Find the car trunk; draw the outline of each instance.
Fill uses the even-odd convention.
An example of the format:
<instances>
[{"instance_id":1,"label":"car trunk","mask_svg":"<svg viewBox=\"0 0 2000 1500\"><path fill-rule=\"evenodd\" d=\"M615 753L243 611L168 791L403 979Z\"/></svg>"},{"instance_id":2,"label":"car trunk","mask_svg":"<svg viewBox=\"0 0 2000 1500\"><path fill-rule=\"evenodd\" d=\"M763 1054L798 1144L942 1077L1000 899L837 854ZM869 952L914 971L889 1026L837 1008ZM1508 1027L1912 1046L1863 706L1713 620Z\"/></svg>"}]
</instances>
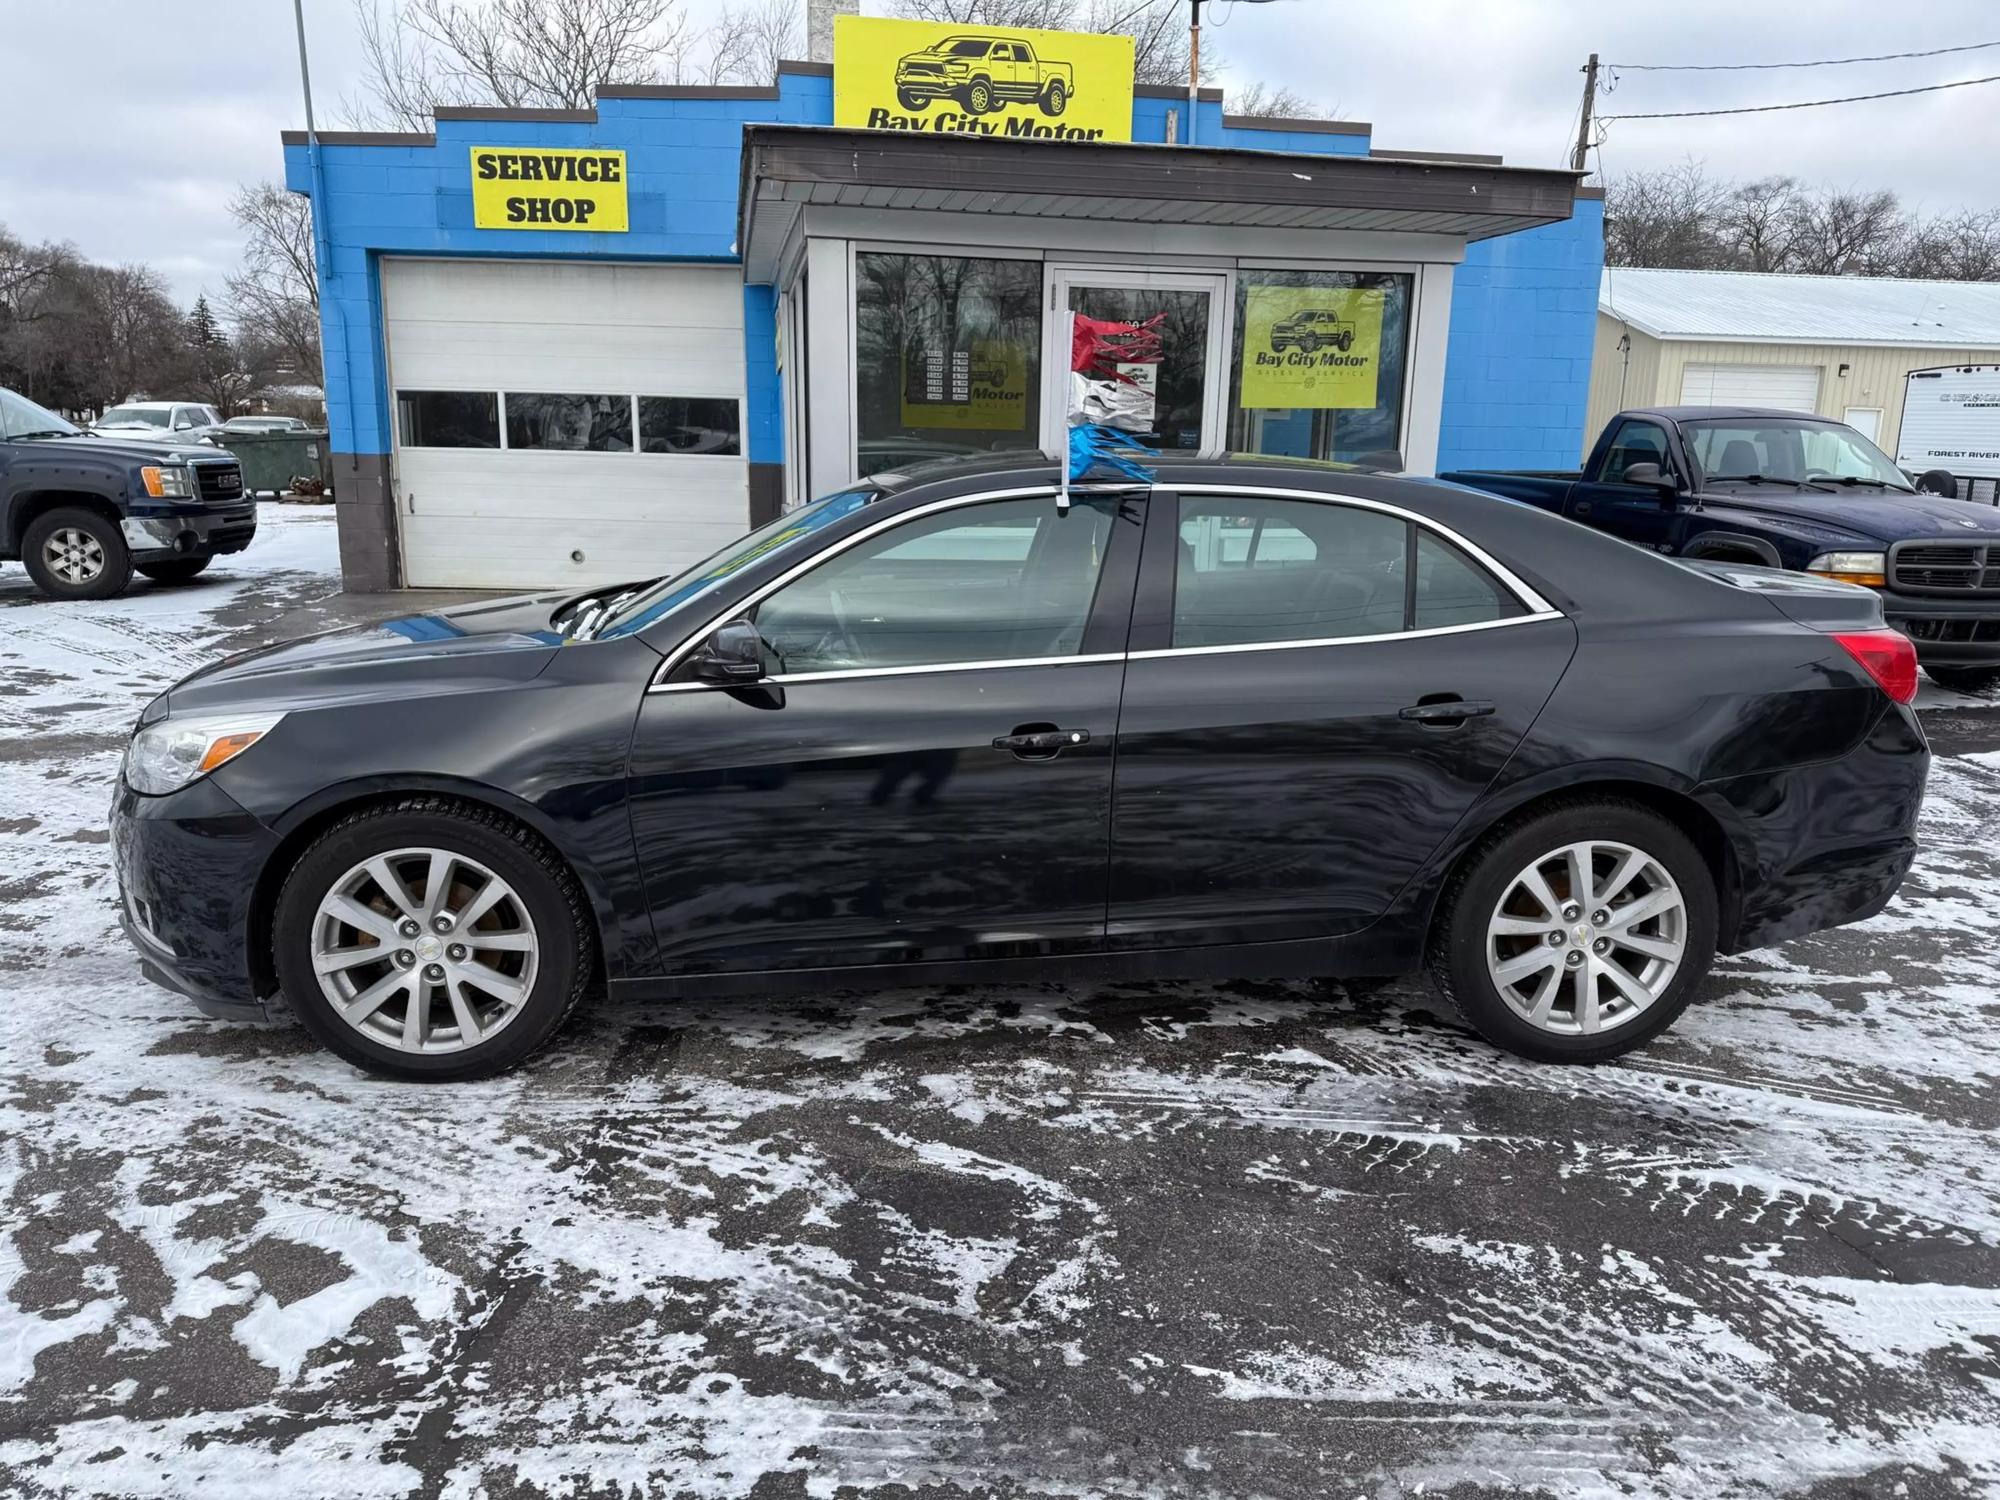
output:
<instances>
[{"instance_id":1,"label":"car trunk","mask_svg":"<svg viewBox=\"0 0 2000 1500\"><path fill-rule=\"evenodd\" d=\"M1821 631L1880 629L1886 625L1881 598L1871 589L1811 575L1731 562L1676 559L1680 565L1734 587L1763 595L1783 614L1799 624Z\"/></svg>"}]
</instances>

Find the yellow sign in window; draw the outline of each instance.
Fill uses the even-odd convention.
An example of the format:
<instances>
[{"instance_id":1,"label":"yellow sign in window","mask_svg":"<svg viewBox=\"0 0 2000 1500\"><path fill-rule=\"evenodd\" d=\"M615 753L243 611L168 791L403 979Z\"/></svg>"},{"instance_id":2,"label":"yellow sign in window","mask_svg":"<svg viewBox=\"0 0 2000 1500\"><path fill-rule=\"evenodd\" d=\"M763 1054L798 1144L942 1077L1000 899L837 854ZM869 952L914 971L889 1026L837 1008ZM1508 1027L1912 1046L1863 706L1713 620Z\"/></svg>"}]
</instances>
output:
<instances>
[{"instance_id":1,"label":"yellow sign in window","mask_svg":"<svg viewBox=\"0 0 2000 1500\"><path fill-rule=\"evenodd\" d=\"M1377 406L1385 297L1382 290L1253 285L1246 288L1239 406L1249 409L1365 409Z\"/></svg>"},{"instance_id":2,"label":"yellow sign in window","mask_svg":"<svg viewBox=\"0 0 2000 1500\"><path fill-rule=\"evenodd\" d=\"M834 124L841 126L981 137L1083 141L1131 140L1135 49L1132 37L850 16L835 19Z\"/></svg>"},{"instance_id":3,"label":"yellow sign in window","mask_svg":"<svg viewBox=\"0 0 2000 1500\"><path fill-rule=\"evenodd\" d=\"M624 232L628 229L626 153L620 150L485 146L471 148L472 183L475 226L483 229Z\"/></svg>"}]
</instances>

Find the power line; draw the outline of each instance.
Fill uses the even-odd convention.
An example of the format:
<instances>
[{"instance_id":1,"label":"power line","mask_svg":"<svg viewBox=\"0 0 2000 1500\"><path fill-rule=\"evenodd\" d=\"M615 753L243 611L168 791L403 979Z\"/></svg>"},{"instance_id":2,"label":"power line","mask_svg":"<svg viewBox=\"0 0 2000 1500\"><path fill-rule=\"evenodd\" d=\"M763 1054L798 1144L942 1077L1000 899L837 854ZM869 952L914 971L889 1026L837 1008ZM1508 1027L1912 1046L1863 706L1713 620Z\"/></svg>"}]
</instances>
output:
<instances>
[{"instance_id":1,"label":"power line","mask_svg":"<svg viewBox=\"0 0 2000 1500\"><path fill-rule=\"evenodd\" d=\"M1938 56L1986 49L2000 46L2000 40L1930 50L1847 58L1798 62L1740 64L1606 64L1614 70L1647 71L1731 71L1788 69L1846 65Z\"/></svg>"},{"instance_id":2,"label":"power line","mask_svg":"<svg viewBox=\"0 0 2000 1500\"><path fill-rule=\"evenodd\" d=\"M1599 116L1600 122L1721 116L1793 110L1906 96L1999 82L2000 74L1986 77L1941 84L1853 96L1771 105L1688 111L1644 113Z\"/></svg>"}]
</instances>

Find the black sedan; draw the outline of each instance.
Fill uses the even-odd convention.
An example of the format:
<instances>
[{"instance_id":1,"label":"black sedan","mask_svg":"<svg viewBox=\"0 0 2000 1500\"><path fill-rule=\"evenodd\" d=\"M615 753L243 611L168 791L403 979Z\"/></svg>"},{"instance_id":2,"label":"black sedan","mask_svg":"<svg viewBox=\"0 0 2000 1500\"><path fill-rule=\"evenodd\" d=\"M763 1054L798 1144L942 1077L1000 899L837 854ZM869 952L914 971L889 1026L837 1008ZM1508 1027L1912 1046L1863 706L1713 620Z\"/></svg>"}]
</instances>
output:
<instances>
[{"instance_id":1,"label":"black sedan","mask_svg":"<svg viewBox=\"0 0 2000 1500\"><path fill-rule=\"evenodd\" d=\"M581 999L986 980L1430 973L1473 1026L1501 1047L1541 1060L1600 1061L1645 1043L1682 1011L1713 957L1866 917L1886 904L1908 868L1929 753L1914 713L1915 657L1867 590L1795 575L1667 560L1534 509L1447 485L1265 459L1166 463L1151 486L1080 486L1063 505L1049 463L983 458L882 477L790 513L676 577L586 595L478 605L276 647L198 671L144 711L115 797L114 843L127 929L149 973L217 1015L254 1016L279 991L324 1044L366 1069L399 1077L454 1080L506 1069L545 1042Z\"/></svg>"}]
</instances>

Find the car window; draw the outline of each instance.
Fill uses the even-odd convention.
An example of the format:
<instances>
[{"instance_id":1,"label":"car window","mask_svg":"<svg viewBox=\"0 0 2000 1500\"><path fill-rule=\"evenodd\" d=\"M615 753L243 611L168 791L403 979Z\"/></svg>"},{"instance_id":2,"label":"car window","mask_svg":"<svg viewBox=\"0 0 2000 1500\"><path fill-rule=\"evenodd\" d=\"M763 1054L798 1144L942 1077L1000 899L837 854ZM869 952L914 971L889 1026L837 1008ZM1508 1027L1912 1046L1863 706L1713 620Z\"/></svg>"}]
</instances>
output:
<instances>
[{"instance_id":1,"label":"car window","mask_svg":"<svg viewBox=\"0 0 2000 1500\"><path fill-rule=\"evenodd\" d=\"M752 615L765 644L767 669L776 674L1061 657L1079 652L1099 577L1116 504L1108 499L1078 499L1064 515L1052 496L985 502L914 519L841 553L762 601Z\"/></svg>"},{"instance_id":2,"label":"car window","mask_svg":"<svg viewBox=\"0 0 2000 1500\"><path fill-rule=\"evenodd\" d=\"M987 56L991 45L986 39L964 39L951 44L949 55L965 58L978 58Z\"/></svg>"},{"instance_id":3,"label":"car window","mask_svg":"<svg viewBox=\"0 0 2000 1500\"><path fill-rule=\"evenodd\" d=\"M1181 497L1172 645L1176 648L1380 635L1405 628L1408 525L1394 516L1336 503L1257 497Z\"/></svg>"},{"instance_id":4,"label":"car window","mask_svg":"<svg viewBox=\"0 0 2000 1500\"><path fill-rule=\"evenodd\" d=\"M141 425L165 428L168 423L168 412L164 409L129 406L119 406L106 411L99 420L99 425Z\"/></svg>"},{"instance_id":5,"label":"car window","mask_svg":"<svg viewBox=\"0 0 2000 1500\"><path fill-rule=\"evenodd\" d=\"M1600 476L1603 482L1623 482L1627 470L1635 463L1651 463L1659 465L1664 475L1670 473L1664 429L1652 422L1629 419L1619 425L1606 456Z\"/></svg>"},{"instance_id":6,"label":"car window","mask_svg":"<svg viewBox=\"0 0 2000 1500\"><path fill-rule=\"evenodd\" d=\"M1018 62L1027 62L1032 60L1026 45L1016 43L1012 47L1012 58Z\"/></svg>"},{"instance_id":7,"label":"car window","mask_svg":"<svg viewBox=\"0 0 2000 1500\"><path fill-rule=\"evenodd\" d=\"M1417 574L1414 589L1414 627L1426 629L1490 622L1526 614L1526 608L1481 566L1444 539L1419 527L1417 546Z\"/></svg>"},{"instance_id":8,"label":"car window","mask_svg":"<svg viewBox=\"0 0 2000 1500\"><path fill-rule=\"evenodd\" d=\"M32 433L74 434L78 429L68 421L11 391L0 390L0 438L19 438Z\"/></svg>"}]
</instances>

